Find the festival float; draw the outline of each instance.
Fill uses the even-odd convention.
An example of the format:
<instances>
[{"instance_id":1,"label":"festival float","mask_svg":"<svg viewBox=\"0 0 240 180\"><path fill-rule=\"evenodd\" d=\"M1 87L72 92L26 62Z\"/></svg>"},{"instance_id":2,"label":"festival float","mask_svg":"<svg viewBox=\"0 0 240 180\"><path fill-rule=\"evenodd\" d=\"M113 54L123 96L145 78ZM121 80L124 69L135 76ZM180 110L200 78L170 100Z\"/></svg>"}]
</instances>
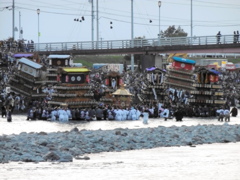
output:
<instances>
[{"instance_id":1,"label":"festival float","mask_svg":"<svg viewBox=\"0 0 240 180\"><path fill-rule=\"evenodd\" d=\"M44 79L46 79L46 68L42 65L26 58L22 58L18 60L17 68L13 75L10 77L9 84L11 91L21 94L29 98L33 98L35 99L42 98L46 96L41 90L42 84Z\"/></svg>"},{"instance_id":2,"label":"festival float","mask_svg":"<svg viewBox=\"0 0 240 180\"><path fill-rule=\"evenodd\" d=\"M164 102L165 91L165 87L164 83L166 71L155 67L150 67L152 68L146 68L146 74L145 79L143 79L141 86L141 94L138 94L138 97L140 101L144 104L155 104L159 102Z\"/></svg>"},{"instance_id":3,"label":"festival float","mask_svg":"<svg viewBox=\"0 0 240 180\"><path fill-rule=\"evenodd\" d=\"M70 67L73 61L70 55L62 55L52 54L47 57L48 65L47 72L47 76L48 82L54 84L58 83L57 79L58 75L58 68L61 67Z\"/></svg>"},{"instance_id":4,"label":"festival float","mask_svg":"<svg viewBox=\"0 0 240 180\"><path fill-rule=\"evenodd\" d=\"M52 95L52 100L48 101L48 104L51 105L63 106L67 106L71 108L77 108L90 107L96 105L97 103L93 98L92 88L90 84L89 83L89 74L90 70L88 68L84 67L59 67L58 70L58 74L57 78L58 84L57 84L52 87L55 91Z\"/></svg>"},{"instance_id":5,"label":"festival float","mask_svg":"<svg viewBox=\"0 0 240 180\"><path fill-rule=\"evenodd\" d=\"M123 69L122 64L93 64L93 70L91 71L90 78L94 84L96 84L100 83L104 84L104 94L100 97L99 102L105 104L112 105L114 99L112 95L112 93L118 89L123 83L122 77L122 73ZM96 89L93 91L94 95L98 94L99 89Z\"/></svg>"},{"instance_id":6,"label":"festival float","mask_svg":"<svg viewBox=\"0 0 240 180\"><path fill-rule=\"evenodd\" d=\"M49 66L53 68L60 67L70 67L73 63L73 61L70 55L63 55L51 54L53 55L49 55L47 58Z\"/></svg>"},{"instance_id":7,"label":"festival float","mask_svg":"<svg viewBox=\"0 0 240 180\"><path fill-rule=\"evenodd\" d=\"M170 87L176 89L181 89L189 91L190 90L194 90L193 84L195 80L193 78L195 67L195 61L193 60L183 58L174 56L173 58L172 56L173 61L171 66L169 67L168 72L166 76L165 84L166 84Z\"/></svg>"},{"instance_id":8,"label":"festival float","mask_svg":"<svg viewBox=\"0 0 240 180\"><path fill-rule=\"evenodd\" d=\"M73 61L70 55L64 55L52 54L47 57L48 63L50 68L47 69L48 73L47 72L47 77L49 81L56 81L52 87L54 91L52 94L52 99L48 101L48 105L61 106L67 106L73 108L90 107L96 103L93 99L93 94L91 91L91 87L89 83L89 76L90 70L85 67L72 67Z\"/></svg>"},{"instance_id":9,"label":"festival float","mask_svg":"<svg viewBox=\"0 0 240 180\"><path fill-rule=\"evenodd\" d=\"M60 82L57 80L58 76L58 68L62 66L70 66L72 61L70 55L52 55L48 56L48 60L50 64L48 67L39 63L39 56L34 53L18 53L13 55L16 60L17 67L15 73L11 77L9 81L9 85L12 91L23 95L29 100L33 99L37 100L41 100L47 96L46 92L44 92L44 89L51 87Z\"/></svg>"},{"instance_id":10,"label":"festival float","mask_svg":"<svg viewBox=\"0 0 240 180\"><path fill-rule=\"evenodd\" d=\"M123 84L122 83L121 87L114 92L112 94L113 98L113 102L112 105L120 108L124 108L128 107L127 108L131 107L132 99L132 94L126 89L125 89Z\"/></svg>"},{"instance_id":11,"label":"festival float","mask_svg":"<svg viewBox=\"0 0 240 180\"><path fill-rule=\"evenodd\" d=\"M223 88L221 84L219 84L219 76L220 72L216 70L212 69L201 68L196 72L197 74L197 79L195 83L193 85L196 89L189 92L193 96L189 99L189 103L193 105L200 105L205 106L205 105L213 107L221 106L225 104L227 102L226 101L223 96L224 96Z\"/></svg>"}]
</instances>

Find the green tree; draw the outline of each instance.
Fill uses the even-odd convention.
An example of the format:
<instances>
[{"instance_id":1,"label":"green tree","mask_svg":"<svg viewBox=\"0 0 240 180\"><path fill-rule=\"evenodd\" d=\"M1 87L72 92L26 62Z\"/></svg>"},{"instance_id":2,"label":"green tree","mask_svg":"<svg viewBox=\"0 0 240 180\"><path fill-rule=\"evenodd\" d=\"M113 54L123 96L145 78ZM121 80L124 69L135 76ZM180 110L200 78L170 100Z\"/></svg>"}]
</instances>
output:
<instances>
[{"instance_id":1,"label":"green tree","mask_svg":"<svg viewBox=\"0 0 240 180\"><path fill-rule=\"evenodd\" d=\"M187 37L188 34L179 26L178 27L176 30L175 25L171 25L173 26L169 26L168 29L165 30L161 35L161 37Z\"/></svg>"}]
</instances>

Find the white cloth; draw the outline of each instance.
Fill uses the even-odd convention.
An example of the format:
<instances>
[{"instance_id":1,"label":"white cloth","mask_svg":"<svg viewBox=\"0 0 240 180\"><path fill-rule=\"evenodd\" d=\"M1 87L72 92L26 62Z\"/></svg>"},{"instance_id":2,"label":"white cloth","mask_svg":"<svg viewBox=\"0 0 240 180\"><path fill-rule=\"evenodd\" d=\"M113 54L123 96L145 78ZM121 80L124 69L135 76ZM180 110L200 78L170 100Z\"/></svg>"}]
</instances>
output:
<instances>
[{"instance_id":1,"label":"white cloth","mask_svg":"<svg viewBox=\"0 0 240 180\"><path fill-rule=\"evenodd\" d=\"M230 111L227 109L224 110L224 115L230 115Z\"/></svg>"},{"instance_id":2,"label":"white cloth","mask_svg":"<svg viewBox=\"0 0 240 180\"><path fill-rule=\"evenodd\" d=\"M51 112L51 121L56 121L57 119L56 118L57 112L58 111L54 110Z\"/></svg>"},{"instance_id":3,"label":"white cloth","mask_svg":"<svg viewBox=\"0 0 240 180\"><path fill-rule=\"evenodd\" d=\"M137 120L137 113L136 109L131 109L129 113L130 113L130 117L131 119L129 120Z\"/></svg>"},{"instance_id":4,"label":"white cloth","mask_svg":"<svg viewBox=\"0 0 240 180\"><path fill-rule=\"evenodd\" d=\"M122 120L127 120L128 111L124 109L122 111Z\"/></svg>"},{"instance_id":5,"label":"white cloth","mask_svg":"<svg viewBox=\"0 0 240 180\"><path fill-rule=\"evenodd\" d=\"M116 116L115 115L115 120L121 121L122 119L122 115L120 110L115 110Z\"/></svg>"},{"instance_id":6,"label":"white cloth","mask_svg":"<svg viewBox=\"0 0 240 180\"><path fill-rule=\"evenodd\" d=\"M149 114L146 112L144 112L143 115L143 124L148 124L148 122Z\"/></svg>"},{"instance_id":7,"label":"white cloth","mask_svg":"<svg viewBox=\"0 0 240 180\"><path fill-rule=\"evenodd\" d=\"M67 113L64 109L62 112L63 116L63 122L68 122L69 120L69 118Z\"/></svg>"},{"instance_id":8,"label":"white cloth","mask_svg":"<svg viewBox=\"0 0 240 180\"><path fill-rule=\"evenodd\" d=\"M169 116L169 109L164 109L164 110L161 114L160 116L164 118L168 118Z\"/></svg>"}]
</instances>

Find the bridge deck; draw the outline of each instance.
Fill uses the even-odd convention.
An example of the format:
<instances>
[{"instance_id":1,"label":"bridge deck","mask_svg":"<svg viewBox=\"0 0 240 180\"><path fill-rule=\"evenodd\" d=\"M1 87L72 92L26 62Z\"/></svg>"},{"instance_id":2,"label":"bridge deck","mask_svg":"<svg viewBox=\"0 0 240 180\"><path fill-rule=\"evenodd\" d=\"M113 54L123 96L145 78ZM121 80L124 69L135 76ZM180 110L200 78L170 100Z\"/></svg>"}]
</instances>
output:
<instances>
[{"instance_id":1,"label":"bridge deck","mask_svg":"<svg viewBox=\"0 0 240 180\"><path fill-rule=\"evenodd\" d=\"M34 47L33 51L37 51L41 54L76 54L80 55L101 54L134 54L157 53L178 53L176 52L189 53L240 53L240 44L237 38L232 35L224 35L218 40L216 36L210 36L186 37L173 37L150 39L119 40L103 41L97 41L75 42L67 42L45 43L35 43L33 47Z\"/></svg>"}]
</instances>

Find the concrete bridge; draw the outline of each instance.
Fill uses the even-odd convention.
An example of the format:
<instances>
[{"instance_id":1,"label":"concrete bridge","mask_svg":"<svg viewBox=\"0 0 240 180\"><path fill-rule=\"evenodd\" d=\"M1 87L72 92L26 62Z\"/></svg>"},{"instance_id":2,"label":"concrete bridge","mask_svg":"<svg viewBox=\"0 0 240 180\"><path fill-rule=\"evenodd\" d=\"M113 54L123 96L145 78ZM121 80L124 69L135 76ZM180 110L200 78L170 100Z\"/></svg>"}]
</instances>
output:
<instances>
[{"instance_id":1,"label":"concrete bridge","mask_svg":"<svg viewBox=\"0 0 240 180\"><path fill-rule=\"evenodd\" d=\"M62 54L81 55L120 54L132 54L165 53L233 53L235 54L240 53L240 44L237 36L231 35L222 35L219 40L215 35L213 36L205 36L183 37L172 37L149 39L120 40L100 41L69 42L43 43L34 43L34 50L41 54L49 55L50 54Z\"/></svg>"}]
</instances>

